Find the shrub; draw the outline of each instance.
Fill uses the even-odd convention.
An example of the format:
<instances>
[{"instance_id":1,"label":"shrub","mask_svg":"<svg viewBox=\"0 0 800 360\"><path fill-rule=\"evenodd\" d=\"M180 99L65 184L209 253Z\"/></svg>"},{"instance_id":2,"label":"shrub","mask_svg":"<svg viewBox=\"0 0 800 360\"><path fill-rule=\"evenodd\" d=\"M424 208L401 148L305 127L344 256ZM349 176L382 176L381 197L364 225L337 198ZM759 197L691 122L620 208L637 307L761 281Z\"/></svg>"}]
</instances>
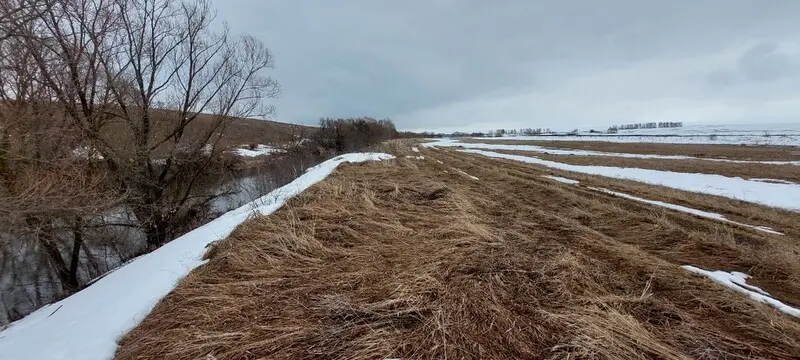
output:
<instances>
[{"instance_id":1,"label":"shrub","mask_svg":"<svg viewBox=\"0 0 800 360\"><path fill-rule=\"evenodd\" d=\"M392 121L387 119L382 120L378 120L368 117L362 117L360 118L346 118L340 119L324 118L320 120L320 128L316 135L316 139L322 149L329 149L339 153L357 151L383 141L398 138L399 134L396 129Z\"/></svg>"}]
</instances>

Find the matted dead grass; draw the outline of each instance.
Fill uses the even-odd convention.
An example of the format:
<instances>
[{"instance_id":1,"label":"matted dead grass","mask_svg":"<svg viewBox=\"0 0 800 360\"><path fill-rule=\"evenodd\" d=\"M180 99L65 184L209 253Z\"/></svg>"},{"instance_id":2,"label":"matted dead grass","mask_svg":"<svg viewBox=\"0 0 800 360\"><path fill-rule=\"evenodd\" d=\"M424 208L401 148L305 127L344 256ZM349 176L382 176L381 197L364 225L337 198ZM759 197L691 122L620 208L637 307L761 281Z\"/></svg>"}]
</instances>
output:
<instances>
[{"instance_id":1,"label":"matted dead grass","mask_svg":"<svg viewBox=\"0 0 800 360\"><path fill-rule=\"evenodd\" d=\"M800 222L798 213L790 211L737 200L725 197L684 191L662 186L651 185L635 181L598 176L566 171L534 164L526 164L510 160L490 159L478 155L471 157L468 162L484 164L490 166L502 164L496 168L506 172L515 169L521 169L528 172L533 171L537 176L542 172L549 174L573 179L581 181L583 185L589 186L602 187L650 199L722 214L730 219L754 225L760 225L772 227L795 237L800 237ZM508 151L497 151L503 153L513 153L545 158L536 154ZM548 160L563 160L570 157L547 157ZM457 154L457 152L447 152L443 154ZM631 203L631 201L623 199L622 202Z\"/></svg>"},{"instance_id":2,"label":"matted dead grass","mask_svg":"<svg viewBox=\"0 0 800 360\"><path fill-rule=\"evenodd\" d=\"M251 219L208 253L209 263L189 275L139 326L121 340L117 359L447 359L552 359L557 358L658 359L790 359L800 357L800 321L678 268L686 262L710 269L784 271L796 279L798 270L764 255L776 250L776 239L676 213L646 211L601 194L585 193L582 188L554 183L540 177L541 169L447 151L424 151L425 160L410 159L345 166L323 183L316 185L271 216ZM798 304L800 292L795 287L780 300ZM476 182L452 170L459 169L481 178ZM797 242L789 237L790 250L797 251ZM771 293L781 282L763 287Z\"/></svg>"},{"instance_id":3,"label":"matted dead grass","mask_svg":"<svg viewBox=\"0 0 800 360\"><path fill-rule=\"evenodd\" d=\"M797 213L717 196L695 193L631 181L576 173L508 160L493 159L455 152L440 153L462 163L458 166L473 172L484 168L500 172L503 178L514 182L514 189L541 192L536 186L545 186L574 194L581 205L569 210L564 209L564 202L545 202L540 205L555 213L568 212L569 216L621 241L620 234L631 233L629 243L656 251L673 262L684 264L706 264L709 268L744 272L754 276L751 282L768 288L770 292L796 306L800 305L800 241L800 224ZM645 198L723 214L729 219L753 225L767 226L783 232L785 236L773 235L742 227L699 218L695 216L590 190L589 186L605 188ZM658 230L654 235L659 241L640 236L642 229L653 220L670 232L679 230L681 236L694 238L693 245L685 248L673 247L663 241L674 241ZM563 184L541 177L544 173L581 181L580 186ZM599 216L606 218L607 224L601 228L596 227ZM632 221L621 222L626 217Z\"/></svg>"},{"instance_id":4,"label":"matted dead grass","mask_svg":"<svg viewBox=\"0 0 800 360\"><path fill-rule=\"evenodd\" d=\"M772 161L795 161L800 160L800 147L782 146L715 145L709 144L672 144L650 143L622 143L579 141L504 140L488 138L483 139L462 139L463 142L482 143L492 143L514 145L533 145L561 149L576 149L609 152L662 155L680 155L707 158L723 158L745 160Z\"/></svg>"},{"instance_id":5,"label":"matted dead grass","mask_svg":"<svg viewBox=\"0 0 800 360\"><path fill-rule=\"evenodd\" d=\"M748 179L773 179L790 181L796 183L800 183L800 166L794 165L782 165L751 163L737 163L702 160L675 160L653 159L639 159L601 156L553 155L538 152L497 150L494 152L536 157L546 160L554 161L574 165L610 166L629 168L637 168L692 173L717 174L732 177L740 177Z\"/></svg>"}]
</instances>

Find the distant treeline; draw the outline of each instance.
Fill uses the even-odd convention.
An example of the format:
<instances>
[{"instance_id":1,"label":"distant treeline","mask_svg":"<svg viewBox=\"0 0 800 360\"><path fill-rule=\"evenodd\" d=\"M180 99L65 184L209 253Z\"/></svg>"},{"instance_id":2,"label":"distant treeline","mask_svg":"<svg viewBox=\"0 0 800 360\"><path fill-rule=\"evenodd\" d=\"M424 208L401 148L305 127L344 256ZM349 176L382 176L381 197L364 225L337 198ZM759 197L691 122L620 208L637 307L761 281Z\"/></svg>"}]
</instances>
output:
<instances>
[{"instance_id":1,"label":"distant treeline","mask_svg":"<svg viewBox=\"0 0 800 360\"><path fill-rule=\"evenodd\" d=\"M651 122L649 123L640 123L632 124L616 125L609 127L608 132L612 133L621 130L643 129L666 128L670 128L683 127L683 122Z\"/></svg>"},{"instance_id":2,"label":"distant treeline","mask_svg":"<svg viewBox=\"0 0 800 360\"><path fill-rule=\"evenodd\" d=\"M514 136L518 135L529 136L551 133L549 128L523 128L519 129L499 129L486 132L460 132L446 133L424 132L419 133L413 132L401 132L399 137L406 138L436 138L451 137L455 138L464 137L502 137L508 135Z\"/></svg>"}]
</instances>

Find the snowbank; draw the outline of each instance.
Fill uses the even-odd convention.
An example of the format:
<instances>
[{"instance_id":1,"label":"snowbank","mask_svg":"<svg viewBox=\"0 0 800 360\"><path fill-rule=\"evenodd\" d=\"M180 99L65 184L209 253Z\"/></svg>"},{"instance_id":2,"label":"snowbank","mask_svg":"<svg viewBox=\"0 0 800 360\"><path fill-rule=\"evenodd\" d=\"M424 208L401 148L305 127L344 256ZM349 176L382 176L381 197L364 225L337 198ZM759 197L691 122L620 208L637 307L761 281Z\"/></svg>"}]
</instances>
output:
<instances>
[{"instance_id":1,"label":"snowbank","mask_svg":"<svg viewBox=\"0 0 800 360\"><path fill-rule=\"evenodd\" d=\"M117 346L117 340L143 320L161 298L168 294L189 272L203 264L201 258L210 243L226 238L234 228L255 214L272 214L290 199L331 174L339 164L391 159L393 155L377 153L357 153L339 156L309 169L303 176L263 197L227 213L205 225L184 235L149 254L140 257L102 278L94 284L70 297L45 307L14 323L0 334L0 356L3 360L28 359L44 360L59 359L82 360L100 360L112 358Z\"/></svg>"},{"instance_id":2,"label":"snowbank","mask_svg":"<svg viewBox=\"0 0 800 360\"><path fill-rule=\"evenodd\" d=\"M715 195L741 200L794 211L800 211L800 186L796 185L767 183L747 180L741 178L710 174L696 174L665 171L647 169L574 165L545 160L533 157L506 154L474 149L465 149L460 151L478 154L493 158L500 158L535 164L568 171L631 180L693 192Z\"/></svg>"}]
</instances>

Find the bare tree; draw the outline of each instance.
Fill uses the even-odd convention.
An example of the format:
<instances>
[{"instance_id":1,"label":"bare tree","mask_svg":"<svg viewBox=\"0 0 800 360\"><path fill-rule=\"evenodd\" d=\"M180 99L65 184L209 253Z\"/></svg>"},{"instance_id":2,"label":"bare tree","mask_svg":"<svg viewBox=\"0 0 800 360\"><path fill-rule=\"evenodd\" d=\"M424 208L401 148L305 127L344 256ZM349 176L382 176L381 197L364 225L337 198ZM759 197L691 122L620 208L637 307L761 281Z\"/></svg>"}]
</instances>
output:
<instances>
[{"instance_id":1,"label":"bare tree","mask_svg":"<svg viewBox=\"0 0 800 360\"><path fill-rule=\"evenodd\" d=\"M75 159L71 151L78 142L80 134L72 130L64 114L51 101L52 91L40 81L41 76L34 52L38 51L27 46L27 41L19 35L31 31L35 25L35 16L50 8L51 3L30 0L0 3L0 17L9 21L2 26L6 36L0 36L0 224L2 229L14 229L17 237L34 240L37 248L43 251L49 266L62 284L71 291L78 288L78 265L83 243L82 230L82 218L89 214L94 215L116 203L119 197L108 188L104 170L89 166L87 161ZM71 243L66 247L56 234L66 229L73 234ZM61 250L69 246L66 257ZM4 244L0 252L8 249Z\"/></svg>"},{"instance_id":2,"label":"bare tree","mask_svg":"<svg viewBox=\"0 0 800 360\"><path fill-rule=\"evenodd\" d=\"M19 31L20 27L28 24L43 14L55 2L52 0L0 0L0 41L19 35L24 33Z\"/></svg>"},{"instance_id":3,"label":"bare tree","mask_svg":"<svg viewBox=\"0 0 800 360\"><path fill-rule=\"evenodd\" d=\"M20 38L33 57L41 81L91 148L102 156L108 169L139 221L151 246L158 246L168 239L173 228L187 213L187 208L206 201L212 194L197 194L193 192L201 176L219 157L218 143L227 125L239 118L269 115L273 110L262 101L278 94L278 84L263 73L273 66L272 56L264 44L252 37L233 37L227 28L214 32L214 16L208 1L130 0L54 0Z\"/></svg>"}]
</instances>

